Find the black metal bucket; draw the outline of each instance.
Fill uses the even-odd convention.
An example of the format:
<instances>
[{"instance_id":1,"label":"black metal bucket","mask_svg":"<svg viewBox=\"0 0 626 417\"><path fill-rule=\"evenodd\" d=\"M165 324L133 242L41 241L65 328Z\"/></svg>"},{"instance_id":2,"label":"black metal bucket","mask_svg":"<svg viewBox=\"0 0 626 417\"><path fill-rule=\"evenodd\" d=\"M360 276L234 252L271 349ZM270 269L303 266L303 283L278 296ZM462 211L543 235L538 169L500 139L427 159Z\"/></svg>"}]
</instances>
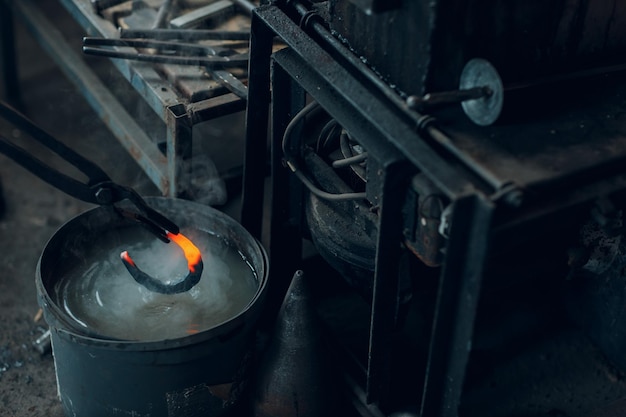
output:
<instances>
[{"instance_id":1,"label":"black metal bucket","mask_svg":"<svg viewBox=\"0 0 626 417\"><path fill-rule=\"evenodd\" d=\"M55 284L70 264L82 256L84 245L98 245L98 237L103 230L127 227L130 221L122 218L111 210L100 207L81 214L63 225L48 242L39 260L36 279L39 302L51 332L59 395L67 416L165 416L170 417L204 415L219 415L222 401L211 394L211 385L232 382L244 356L252 344L257 318L262 307L268 275L268 259L263 247L245 229L231 218L212 208L184 200L160 198L146 198L148 203L182 227L191 227L217 235L235 247L252 267L259 285L251 301L235 316L220 324L195 334L178 338L153 341L128 341L83 334L70 324L71 319L51 296Z\"/></svg>"}]
</instances>

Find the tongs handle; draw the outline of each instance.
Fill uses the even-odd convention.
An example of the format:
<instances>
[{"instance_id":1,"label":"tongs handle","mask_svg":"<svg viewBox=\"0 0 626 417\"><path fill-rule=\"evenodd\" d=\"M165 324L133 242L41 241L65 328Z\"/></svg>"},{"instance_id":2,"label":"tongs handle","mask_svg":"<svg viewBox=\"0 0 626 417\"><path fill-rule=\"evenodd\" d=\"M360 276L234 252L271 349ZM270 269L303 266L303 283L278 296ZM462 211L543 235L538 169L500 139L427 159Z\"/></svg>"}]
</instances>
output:
<instances>
[{"instance_id":1,"label":"tongs handle","mask_svg":"<svg viewBox=\"0 0 626 417\"><path fill-rule=\"evenodd\" d=\"M131 188L114 183L106 173L97 165L79 154L36 125L25 116L4 102L0 101L0 116L10 122L18 128L26 133L87 176L88 181L84 183L62 173L46 164L0 134L0 151L44 181L71 196L86 202L102 205L112 205L117 202L127 199L138 208L139 214L115 207L119 214L133 219L147 227L163 241L170 242L166 235L166 230L178 235L179 229L175 223L148 206L138 193Z\"/></svg>"},{"instance_id":2,"label":"tongs handle","mask_svg":"<svg viewBox=\"0 0 626 417\"><path fill-rule=\"evenodd\" d=\"M89 181L85 184L58 171L36 158L28 152L12 143L5 137L0 136L0 151L8 156L37 176L48 183L74 197L90 203L99 203L92 187L97 184L111 181L107 174L99 167L70 148L36 125L25 116L0 100L0 117L4 118L61 157L88 177Z\"/></svg>"}]
</instances>

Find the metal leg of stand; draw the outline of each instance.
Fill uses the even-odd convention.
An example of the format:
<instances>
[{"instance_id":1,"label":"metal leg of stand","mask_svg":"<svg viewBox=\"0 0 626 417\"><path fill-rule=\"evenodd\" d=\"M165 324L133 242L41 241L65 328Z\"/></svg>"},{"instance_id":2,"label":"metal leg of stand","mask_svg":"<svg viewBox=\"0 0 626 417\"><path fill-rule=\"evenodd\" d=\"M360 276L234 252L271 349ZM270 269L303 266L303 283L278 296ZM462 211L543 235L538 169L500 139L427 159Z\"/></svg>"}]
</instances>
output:
<instances>
[{"instance_id":1,"label":"metal leg of stand","mask_svg":"<svg viewBox=\"0 0 626 417\"><path fill-rule=\"evenodd\" d=\"M290 283L293 271L301 267L302 247L302 233L301 229L303 189L302 185L283 164L284 155L281 144L284 131L292 116L304 107L306 94L279 65L272 65L272 80L273 92L280 92L272 96L271 169L271 186L272 190L271 199L269 242L270 264L272 268L272 289L269 293L267 305L276 310L269 314L276 314ZM293 132L293 138L301 137L301 127L296 127Z\"/></svg>"},{"instance_id":2,"label":"metal leg of stand","mask_svg":"<svg viewBox=\"0 0 626 417\"><path fill-rule=\"evenodd\" d=\"M475 318L481 286L483 269L488 250L491 221L494 206L490 201L479 195L472 194L455 200L451 224L451 234L446 250L446 262L443 268L439 289L422 401L421 417L457 417L467 364L470 352Z\"/></svg>"},{"instance_id":3,"label":"metal leg of stand","mask_svg":"<svg viewBox=\"0 0 626 417\"><path fill-rule=\"evenodd\" d=\"M393 353L393 335L396 331L397 317L399 306L399 269L400 247L399 242L403 225L402 218L402 207L407 187L407 182L411 175L406 162L397 162L380 170L379 174L382 185L382 199L379 209L379 226L376 256L373 290L366 392L368 403L377 403L384 404L387 400L391 378L391 365Z\"/></svg>"},{"instance_id":4,"label":"metal leg of stand","mask_svg":"<svg viewBox=\"0 0 626 417\"><path fill-rule=\"evenodd\" d=\"M246 140L245 145L241 221L243 225L253 236L260 238L262 231L264 184L266 160L268 122L270 98L270 60L274 33L258 18L257 13L253 12L251 23L250 52L250 61L255 63L249 67L249 75L248 108L246 114Z\"/></svg>"},{"instance_id":5,"label":"metal leg of stand","mask_svg":"<svg viewBox=\"0 0 626 417\"><path fill-rule=\"evenodd\" d=\"M166 117L166 154L167 158L166 175L169 185L169 196L174 197L178 196L182 189L188 188L186 184L182 184L183 178L187 181L190 181L189 176L185 175L180 175L182 168L183 158L191 156L192 132L193 125L187 114L185 106L181 104L168 107L168 113Z\"/></svg>"},{"instance_id":6,"label":"metal leg of stand","mask_svg":"<svg viewBox=\"0 0 626 417\"><path fill-rule=\"evenodd\" d=\"M13 14L10 8L4 1L0 0L0 57L2 81L6 100L14 104L18 103L20 99L19 79L17 73L17 63L15 45L15 35L13 18Z\"/></svg>"}]
</instances>

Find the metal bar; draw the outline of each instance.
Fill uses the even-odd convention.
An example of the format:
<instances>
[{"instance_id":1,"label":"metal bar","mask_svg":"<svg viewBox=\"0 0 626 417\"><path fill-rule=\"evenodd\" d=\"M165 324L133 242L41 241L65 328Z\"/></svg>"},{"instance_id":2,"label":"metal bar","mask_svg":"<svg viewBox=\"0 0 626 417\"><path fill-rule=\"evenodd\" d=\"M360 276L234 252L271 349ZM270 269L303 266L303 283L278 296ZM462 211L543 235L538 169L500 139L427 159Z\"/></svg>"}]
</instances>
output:
<instances>
[{"instance_id":1,"label":"metal bar","mask_svg":"<svg viewBox=\"0 0 626 417\"><path fill-rule=\"evenodd\" d=\"M270 227L269 234L269 250L270 264L275 265L272 269L272 288L268 292L268 322L273 322L272 318L276 315L290 283L293 271L301 267L302 245L301 230L303 189L302 185L283 164L284 157L281 144L284 131L292 117L290 117L305 106L305 92L294 83L291 78L279 66L272 66L272 122L271 145L271 189L278 191L271 193ZM294 130L294 137L300 137L301 125Z\"/></svg>"},{"instance_id":2,"label":"metal bar","mask_svg":"<svg viewBox=\"0 0 626 417\"><path fill-rule=\"evenodd\" d=\"M412 176L409 167L405 161L384 167L380 173L382 184L382 196L380 204L372 303L367 380L366 387L367 402L385 404L388 399L391 380L391 361L393 354L393 343L399 305L399 269L400 247L397 242L401 241L403 223L402 208L408 184Z\"/></svg>"},{"instance_id":3,"label":"metal bar","mask_svg":"<svg viewBox=\"0 0 626 417\"><path fill-rule=\"evenodd\" d=\"M215 56L185 56L169 55L151 54L132 52L126 52L112 49L84 46L83 53L89 55L144 62L180 65L205 66L211 68L234 67L244 67L248 65L248 57L244 54L227 57Z\"/></svg>"},{"instance_id":4,"label":"metal bar","mask_svg":"<svg viewBox=\"0 0 626 417\"><path fill-rule=\"evenodd\" d=\"M481 287L483 268L486 261L490 239L491 222L494 209L493 203L478 194L472 194L459 198L454 202L450 236L446 250L446 260L441 275L426 373L420 417L457 417L463 386L466 368L471 348L474 323Z\"/></svg>"},{"instance_id":5,"label":"metal bar","mask_svg":"<svg viewBox=\"0 0 626 417\"><path fill-rule=\"evenodd\" d=\"M248 88L246 85L231 73L225 70L213 70L207 67L206 69L208 74L214 79L216 80L232 93L245 100L247 100Z\"/></svg>"},{"instance_id":6,"label":"metal bar","mask_svg":"<svg viewBox=\"0 0 626 417\"><path fill-rule=\"evenodd\" d=\"M2 0L0 0L0 56L2 67L2 79L4 91L7 101L17 104L20 98L20 92L19 79L17 73L17 60L15 48L15 35L13 18L13 14L9 6Z\"/></svg>"},{"instance_id":7,"label":"metal bar","mask_svg":"<svg viewBox=\"0 0 626 417\"><path fill-rule=\"evenodd\" d=\"M168 19L174 0L164 0L160 7L159 6L158 12L152 27L153 29L161 28L166 25L167 17Z\"/></svg>"},{"instance_id":8,"label":"metal bar","mask_svg":"<svg viewBox=\"0 0 626 417\"><path fill-rule=\"evenodd\" d=\"M164 195L169 195L170 183L166 173L167 162L165 157L151 140L122 107L109 90L65 41L61 34L43 15L31 0L24 0L12 3L14 11L21 16L31 32L38 40L41 46L45 49L71 82L81 91L91 106L98 115L107 125L113 134L128 151Z\"/></svg>"},{"instance_id":9,"label":"metal bar","mask_svg":"<svg viewBox=\"0 0 626 417\"><path fill-rule=\"evenodd\" d=\"M182 184L182 181L190 181L189 176L180 176L179 174L182 170L183 156L190 157L192 144L192 126L191 119L188 115L184 104L175 105L170 107L166 124L166 147L167 167L166 174L170 184L169 193L169 197L176 197L179 193L181 189L189 189L188 184Z\"/></svg>"},{"instance_id":10,"label":"metal bar","mask_svg":"<svg viewBox=\"0 0 626 417\"><path fill-rule=\"evenodd\" d=\"M254 12L251 21L250 50L250 62L255 65L249 65L248 74L248 103L246 115L246 136L244 158L244 175L242 197L241 219L242 223L253 236L260 238L262 231L263 204L265 171L268 123L270 96L270 59L274 34Z\"/></svg>"},{"instance_id":11,"label":"metal bar","mask_svg":"<svg viewBox=\"0 0 626 417\"><path fill-rule=\"evenodd\" d=\"M148 38L156 40L176 40L188 42L206 40L237 40L248 41L251 34L247 31L232 31L204 29L120 29L119 34L121 39L128 38Z\"/></svg>"},{"instance_id":12,"label":"metal bar","mask_svg":"<svg viewBox=\"0 0 626 417\"><path fill-rule=\"evenodd\" d=\"M176 52L178 56L188 56L197 57L207 55L225 56L239 54L235 50L219 46L211 46L188 42L168 41L140 38L128 38L118 39L94 37L83 37L83 46L87 46L130 47L140 49L154 49L171 54Z\"/></svg>"},{"instance_id":13,"label":"metal bar","mask_svg":"<svg viewBox=\"0 0 626 417\"><path fill-rule=\"evenodd\" d=\"M409 96L407 99L407 104L410 108L418 110L429 106L447 104L456 104L464 101L477 99L490 96L493 92L488 86L478 86L477 87L448 91L444 91L432 93L428 93L423 96Z\"/></svg>"},{"instance_id":14,"label":"metal bar","mask_svg":"<svg viewBox=\"0 0 626 417\"><path fill-rule=\"evenodd\" d=\"M244 100L232 93L229 93L214 97L204 100L192 103L187 106L187 111L194 125L205 121L237 112L246 110L246 100Z\"/></svg>"},{"instance_id":15,"label":"metal bar","mask_svg":"<svg viewBox=\"0 0 626 417\"><path fill-rule=\"evenodd\" d=\"M169 22L170 26L177 29L192 28L209 19L216 19L233 10L235 5L229 0L219 0L201 7L183 15L175 18Z\"/></svg>"}]
</instances>

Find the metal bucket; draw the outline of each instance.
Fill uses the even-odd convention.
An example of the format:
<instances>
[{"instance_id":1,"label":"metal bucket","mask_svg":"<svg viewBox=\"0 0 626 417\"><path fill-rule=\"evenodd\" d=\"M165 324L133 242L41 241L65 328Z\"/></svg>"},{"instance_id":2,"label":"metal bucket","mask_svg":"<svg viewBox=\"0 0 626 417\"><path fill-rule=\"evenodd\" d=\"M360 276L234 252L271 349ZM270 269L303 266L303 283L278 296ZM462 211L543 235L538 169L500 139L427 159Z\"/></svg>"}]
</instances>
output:
<instances>
[{"instance_id":1,"label":"metal bucket","mask_svg":"<svg viewBox=\"0 0 626 417\"><path fill-rule=\"evenodd\" d=\"M195 334L178 338L152 341L129 341L83 334L70 324L71 319L51 296L54 286L72 263L83 257L85 245L97 245L100 234L106 230L128 227L131 222L109 209L100 207L81 214L63 225L48 242L39 260L36 279L38 299L50 329L57 379L59 397L68 416L133 416L168 417L206 415L220 415L222 401L211 394L211 385L232 382L242 360L250 346L258 316L262 307L268 275L268 259L263 247L245 229L231 218L212 208L188 201L162 198L146 198L149 204L182 227L191 227L217 235L235 247L254 270L258 287L251 301L235 316L220 324Z\"/></svg>"}]
</instances>

